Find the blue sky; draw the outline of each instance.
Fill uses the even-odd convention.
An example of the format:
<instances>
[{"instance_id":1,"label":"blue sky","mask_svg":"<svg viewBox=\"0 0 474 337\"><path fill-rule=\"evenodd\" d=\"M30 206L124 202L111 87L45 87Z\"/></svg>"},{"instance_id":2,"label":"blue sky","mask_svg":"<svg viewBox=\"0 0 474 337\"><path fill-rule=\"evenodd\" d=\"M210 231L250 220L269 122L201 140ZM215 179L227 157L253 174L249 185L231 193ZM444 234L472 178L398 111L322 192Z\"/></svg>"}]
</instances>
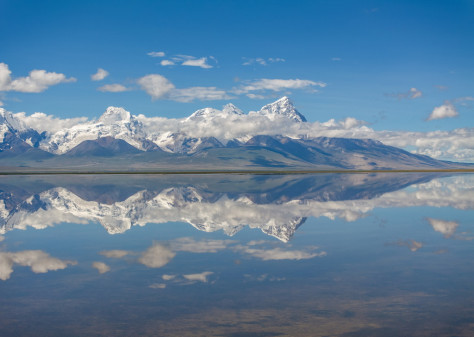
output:
<instances>
[{"instance_id":1,"label":"blue sky","mask_svg":"<svg viewBox=\"0 0 474 337\"><path fill-rule=\"evenodd\" d=\"M42 112L64 118L83 116L97 117L110 105L123 107L135 114L181 118L205 106L219 108L229 101L245 111L254 110L284 95L288 95L309 121L339 120L349 116L366 121L374 130L401 130L420 131L447 130L474 126L474 1L208 1L0 1L0 60L11 73L3 82L0 68L0 99L5 109L14 112ZM90 80L100 67L109 74L101 80ZM31 70L45 70L37 81L31 86ZM42 83L49 72L58 73ZM112 89L127 91L107 92Z\"/></svg>"}]
</instances>

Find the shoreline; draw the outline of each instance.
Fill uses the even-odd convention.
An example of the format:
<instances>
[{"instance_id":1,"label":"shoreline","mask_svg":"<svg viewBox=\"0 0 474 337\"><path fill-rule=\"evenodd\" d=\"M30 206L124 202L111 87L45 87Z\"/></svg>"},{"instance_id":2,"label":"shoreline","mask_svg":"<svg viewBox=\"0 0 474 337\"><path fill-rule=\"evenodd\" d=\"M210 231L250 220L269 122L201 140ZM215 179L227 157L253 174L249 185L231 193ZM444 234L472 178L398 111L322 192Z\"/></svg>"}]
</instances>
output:
<instances>
[{"instance_id":1,"label":"shoreline","mask_svg":"<svg viewBox=\"0 0 474 337\"><path fill-rule=\"evenodd\" d=\"M0 176L25 175L201 175L224 174L260 175L276 175L309 174L357 174L380 173L474 173L474 169L435 169L431 170L425 169L403 169L399 170L193 170L171 171L164 170L162 171L153 171L149 170L145 171L4 171L0 171Z\"/></svg>"}]
</instances>

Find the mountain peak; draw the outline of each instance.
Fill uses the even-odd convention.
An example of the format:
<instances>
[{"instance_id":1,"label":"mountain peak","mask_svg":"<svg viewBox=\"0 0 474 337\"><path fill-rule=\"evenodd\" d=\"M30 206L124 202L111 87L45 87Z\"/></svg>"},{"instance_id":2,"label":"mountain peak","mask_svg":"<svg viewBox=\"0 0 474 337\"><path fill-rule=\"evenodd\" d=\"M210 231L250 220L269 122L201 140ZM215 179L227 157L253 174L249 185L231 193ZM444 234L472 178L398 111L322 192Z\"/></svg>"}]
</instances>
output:
<instances>
[{"instance_id":1,"label":"mountain peak","mask_svg":"<svg viewBox=\"0 0 474 337\"><path fill-rule=\"evenodd\" d=\"M0 108L0 125L6 125L7 128L11 129L11 131L23 131L27 129L27 128L23 122L12 114L12 113L2 108Z\"/></svg>"},{"instance_id":2,"label":"mountain peak","mask_svg":"<svg viewBox=\"0 0 474 337\"><path fill-rule=\"evenodd\" d=\"M196 111L187 118L187 120L192 120L201 117L210 117L220 113L220 111L216 109L208 107L206 108L200 109Z\"/></svg>"},{"instance_id":3,"label":"mountain peak","mask_svg":"<svg viewBox=\"0 0 474 337\"><path fill-rule=\"evenodd\" d=\"M224 105L222 111L227 114L233 114L242 115L243 113L242 111L233 104L231 103L227 103L229 104Z\"/></svg>"},{"instance_id":4,"label":"mountain peak","mask_svg":"<svg viewBox=\"0 0 474 337\"><path fill-rule=\"evenodd\" d=\"M305 117L297 111L292 102L287 96L283 96L283 97L272 103L268 104L261 108L259 113L268 117L272 120L274 120L276 116L284 116L289 118L297 122L305 122L307 121Z\"/></svg>"},{"instance_id":5,"label":"mountain peak","mask_svg":"<svg viewBox=\"0 0 474 337\"><path fill-rule=\"evenodd\" d=\"M117 107L109 106L99 119L99 121L103 122L105 124L111 124L122 121L128 122L131 120L131 116L130 112L129 112L124 109L120 107Z\"/></svg>"}]
</instances>

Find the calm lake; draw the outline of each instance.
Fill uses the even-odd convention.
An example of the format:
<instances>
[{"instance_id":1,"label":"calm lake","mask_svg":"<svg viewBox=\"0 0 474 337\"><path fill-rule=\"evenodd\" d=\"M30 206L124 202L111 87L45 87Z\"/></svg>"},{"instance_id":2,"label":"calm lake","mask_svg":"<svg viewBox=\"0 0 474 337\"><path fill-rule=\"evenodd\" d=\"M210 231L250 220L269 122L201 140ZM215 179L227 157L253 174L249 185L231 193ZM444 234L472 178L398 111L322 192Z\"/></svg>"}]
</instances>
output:
<instances>
[{"instance_id":1,"label":"calm lake","mask_svg":"<svg viewBox=\"0 0 474 337\"><path fill-rule=\"evenodd\" d=\"M378 173L369 174L267 175L110 175L0 176L0 336L368 336L474 336L474 174L418 173Z\"/></svg>"}]
</instances>

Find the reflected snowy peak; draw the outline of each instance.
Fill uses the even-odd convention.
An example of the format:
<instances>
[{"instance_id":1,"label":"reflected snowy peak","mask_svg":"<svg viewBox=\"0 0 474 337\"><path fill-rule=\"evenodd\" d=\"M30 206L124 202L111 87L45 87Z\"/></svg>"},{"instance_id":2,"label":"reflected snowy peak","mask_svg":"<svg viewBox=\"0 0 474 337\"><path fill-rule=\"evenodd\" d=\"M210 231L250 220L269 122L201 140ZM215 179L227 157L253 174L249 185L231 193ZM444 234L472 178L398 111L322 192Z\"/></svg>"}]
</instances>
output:
<instances>
[{"instance_id":1,"label":"reflected snowy peak","mask_svg":"<svg viewBox=\"0 0 474 337\"><path fill-rule=\"evenodd\" d=\"M330 174L299 176L220 176L214 177L136 176L76 176L60 179L54 177L28 178L32 181L1 178L0 183L0 235L14 229L25 229L29 227L41 229L60 223L79 223L98 222L111 234L123 233L135 226L144 226L151 223L187 222L200 231L211 232L221 230L231 237L248 225L287 243L308 217L326 217L332 219L340 218L346 221L355 221L376 208L421 206L450 207L461 209L474 209L474 176L463 175L446 178L439 174L406 173L402 174L384 174ZM435 230L449 236L455 229L452 224L443 224L428 220ZM449 184L454 179L457 184Z\"/></svg>"}]
</instances>

